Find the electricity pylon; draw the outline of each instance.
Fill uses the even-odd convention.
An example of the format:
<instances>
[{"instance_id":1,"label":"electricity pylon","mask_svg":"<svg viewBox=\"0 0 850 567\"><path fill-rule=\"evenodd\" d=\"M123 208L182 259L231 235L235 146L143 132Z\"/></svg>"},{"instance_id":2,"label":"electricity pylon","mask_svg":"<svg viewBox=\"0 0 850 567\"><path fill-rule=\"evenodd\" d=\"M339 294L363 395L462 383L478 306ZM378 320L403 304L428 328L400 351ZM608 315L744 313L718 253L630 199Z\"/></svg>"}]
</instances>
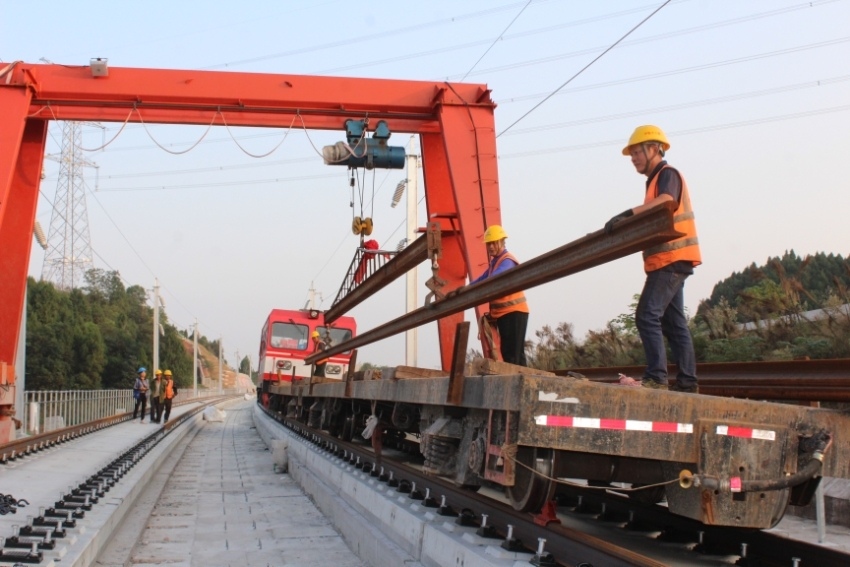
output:
<instances>
[{"instance_id":1,"label":"electricity pylon","mask_svg":"<svg viewBox=\"0 0 850 567\"><path fill-rule=\"evenodd\" d=\"M61 289L69 290L78 287L84 280L85 273L93 267L92 252L85 192L84 167L97 167L97 165L83 158L81 146L82 126L81 122L65 121L63 127L61 154L59 158L60 168L47 242L48 246L43 262L42 279L52 282Z\"/></svg>"}]
</instances>

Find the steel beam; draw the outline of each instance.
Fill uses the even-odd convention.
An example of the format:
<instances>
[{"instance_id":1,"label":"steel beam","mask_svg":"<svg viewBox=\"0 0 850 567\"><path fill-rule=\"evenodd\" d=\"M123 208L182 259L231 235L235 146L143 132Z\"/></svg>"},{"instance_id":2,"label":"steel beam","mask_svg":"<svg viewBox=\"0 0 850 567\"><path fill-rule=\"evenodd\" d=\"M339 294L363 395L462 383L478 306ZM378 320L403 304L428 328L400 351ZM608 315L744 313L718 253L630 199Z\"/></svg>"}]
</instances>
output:
<instances>
[{"instance_id":1,"label":"steel beam","mask_svg":"<svg viewBox=\"0 0 850 567\"><path fill-rule=\"evenodd\" d=\"M619 222L611 235L600 230L525 262L505 272L476 284L463 287L458 294L408 313L374 329L334 346L318 355L312 355L305 360L309 365L320 357L327 357L375 342L518 291L529 289L628 255L676 238L682 235L673 229L673 212L671 204L665 203L650 210Z\"/></svg>"},{"instance_id":2,"label":"steel beam","mask_svg":"<svg viewBox=\"0 0 850 567\"><path fill-rule=\"evenodd\" d=\"M378 291L427 259L427 235L423 234L401 252L397 254L352 290L325 312L324 319L326 324L330 324Z\"/></svg>"}]
</instances>

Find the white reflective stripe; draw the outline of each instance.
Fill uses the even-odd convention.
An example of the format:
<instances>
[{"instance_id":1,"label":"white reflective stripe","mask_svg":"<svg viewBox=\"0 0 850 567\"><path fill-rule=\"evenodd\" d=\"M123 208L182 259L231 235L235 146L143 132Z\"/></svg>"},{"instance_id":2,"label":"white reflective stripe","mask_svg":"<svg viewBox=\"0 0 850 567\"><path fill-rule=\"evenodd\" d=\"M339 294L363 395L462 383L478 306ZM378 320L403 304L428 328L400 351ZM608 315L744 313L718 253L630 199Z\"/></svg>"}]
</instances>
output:
<instances>
[{"instance_id":1,"label":"white reflective stripe","mask_svg":"<svg viewBox=\"0 0 850 567\"><path fill-rule=\"evenodd\" d=\"M775 439L775 431L754 429L752 432L752 438L767 440L774 441Z\"/></svg>"},{"instance_id":2,"label":"white reflective stripe","mask_svg":"<svg viewBox=\"0 0 850 567\"><path fill-rule=\"evenodd\" d=\"M600 419L596 418L574 417L573 420L573 427L586 428L593 428L597 429L600 428Z\"/></svg>"},{"instance_id":3,"label":"white reflective stripe","mask_svg":"<svg viewBox=\"0 0 850 567\"><path fill-rule=\"evenodd\" d=\"M547 425L547 416L545 415L538 415L540 416L535 416L535 421L536 425Z\"/></svg>"},{"instance_id":4,"label":"white reflective stripe","mask_svg":"<svg viewBox=\"0 0 850 567\"><path fill-rule=\"evenodd\" d=\"M648 421L626 420L626 430L643 431L652 431L653 423Z\"/></svg>"}]
</instances>

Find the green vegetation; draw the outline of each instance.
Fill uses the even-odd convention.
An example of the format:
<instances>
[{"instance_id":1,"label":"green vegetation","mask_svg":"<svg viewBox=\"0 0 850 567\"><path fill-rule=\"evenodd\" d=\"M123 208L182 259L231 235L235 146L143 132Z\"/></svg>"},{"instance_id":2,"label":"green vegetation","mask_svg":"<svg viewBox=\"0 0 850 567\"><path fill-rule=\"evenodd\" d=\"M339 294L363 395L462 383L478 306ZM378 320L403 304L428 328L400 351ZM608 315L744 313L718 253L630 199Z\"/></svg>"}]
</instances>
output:
<instances>
[{"instance_id":1,"label":"green vegetation","mask_svg":"<svg viewBox=\"0 0 850 567\"><path fill-rule=\"evenodd\" d=\"M26 389L31 390L71 390L132 388L138 366L150 367L152 363L153 337L153 309L147 305L147 291L138 285L125 288L118 273L113 271L91 270L86 274L86 285L80 289L61 291L48 282L28 279L26 351ZM165 312L160 311L160 322L164 333L160 338L160 367L171 369L179 386L185 387L192 383L192 361L177 330L168 321Z\"/></svg>"},{"instance_id":2,"label":"green vegetation","mask_svg":"<svg viewBox=\"0 0 850 567\"><path fill-rule=\"evenodd\" d=\"M702 302L695 317L689 321L698 362L720 362L839 358L850 357L850 261L836 255L819 253L801 260L792 250L781 257L771 258L761 267L754 265L716 284L710 298ZM570 323L561 323L553 329L549 325L535 332L536 341L527 341L526 350L529 366L552 370L583 367L595 367L645 364L642 347L634 324L634 312L639 296L636 295L629 311L608 322L603 330L589 332L583 342L576 340ZM821 317L811 321L804 317L804 312L822 308ZM743 328L746 322L756 322L751 328Z\"/></svg>"}]
</instances>

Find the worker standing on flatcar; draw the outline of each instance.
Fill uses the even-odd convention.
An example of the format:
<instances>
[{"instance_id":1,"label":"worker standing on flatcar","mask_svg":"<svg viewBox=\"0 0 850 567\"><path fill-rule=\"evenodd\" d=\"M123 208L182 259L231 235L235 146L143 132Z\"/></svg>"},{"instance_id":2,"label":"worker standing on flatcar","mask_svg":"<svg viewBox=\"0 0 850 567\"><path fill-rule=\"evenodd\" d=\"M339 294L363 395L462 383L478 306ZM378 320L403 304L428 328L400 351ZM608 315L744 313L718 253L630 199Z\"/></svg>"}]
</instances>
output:
<instances>
[{"instance_id":1,"label":"worker standing on flatcar","mask_svg":"<svg viewBox=\"0 0 850 567\"><path fill-rule=\"evenodd\" d=\"M311 335L313 342L315 352L323 352L328 348L324 341L322 341L319 331L313 331ZM324 358L316 361L314 369L313 375L319 377L325 377L325 370L328 359Z\"/></svg>"},{"instance_id":2,"label":"worker standing on flatcar","mask_svg":"<svg viewBox=\"0 0 850 567\"><path fill-rule=\"evenodd\" d=\"M520 291L498 299L491 301L489 305L489 313L486 317L495 321L500 341L500 350L502 361L523 366L527 366L525 351L525 338L529 313L529 308L524 293ZM517 259L506 250L505 241L508 236L501 225L491 225L485 232L483 240L486 246L490 261L487 270L481 275L470 283L470 285L480 282L518 265Z\"/></svg>"},{"instance_id":3,"label":"worker standing on flatcar","mask_svg":"<svg viewBox=\"0 0 850 567\"><path fill-rule=\"evenodd\" d=\"M674 213L674 228L685 236L643 251L646 279L635 314L635 321L645 352L647 366L641 383L642 387L698 393L694 347L684 311L683 289L685 280L702 261L687 184L679 172L668 165L664 157L671 146L664 132L656 126L647 125L636 128L622 152L623 156L629 156L637 172L647 177L644 203L617 215L606 223L605 232L611 234L619 221L652 208L662 203L672 201L678 204ZM666 349L663 342L666 335L678 370L676 383L668 385Z\"/></svg>"}]
</instances>

